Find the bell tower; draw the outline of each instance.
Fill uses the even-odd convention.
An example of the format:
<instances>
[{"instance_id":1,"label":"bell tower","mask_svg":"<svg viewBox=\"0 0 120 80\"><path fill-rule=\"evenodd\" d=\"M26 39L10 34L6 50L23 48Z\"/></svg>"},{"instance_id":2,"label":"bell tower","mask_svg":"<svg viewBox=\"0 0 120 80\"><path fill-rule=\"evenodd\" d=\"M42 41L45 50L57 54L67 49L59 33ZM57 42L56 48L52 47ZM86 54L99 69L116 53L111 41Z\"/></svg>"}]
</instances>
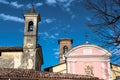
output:
<instances>
[{"instance_id":1,"label":"bell tower","mask_svg":"<svg viewBox=\"0 0 120 80\"><path fill-rule=\"evenodd\" d=\"M68 38L62 38L64 39L59 39L58 42L60 45L60 49L59 53L60 51L59 56L60 63L64 63L65 61L65 56L64 56L72 47L72 45L71 45L73 42L73 40Z\"/></svg>"},{"instance_id":2,"label":"bell tower","mask_svg":"<svg viewBox=\"0 0 120 80\"><path fill-rule=\"evenodd\" d=\"M37 41L38 43L38 22L40 22L40 16L39 14L35 12L34 6L32 5L29 12L24 14L25 23L24 32L24 36L23 49L23 53L22 60L21 64L22 63L20 67L26 69L38 69L40 66L41 62L39 62L39 60L41 61L40 57L37 56L42 56L38 54L40 53L37 53L39 48L37 47L39 47Z\"/></svg>"},{"instance_id":3,"label":"bell tower","mask_svg":"<svg viewBox=\"0 0 120 80\"><path fill-rule=\"evenodd\" d=\"M38 31L38 23L40 20L40 15L37 13L35 13L34 7L33 5L30 9L30 12L29 13L25 13L24 16L25 21L24 34L24 47L23 45L24 49L29 49L27 48L31 49L35 49L37 45Z\"/></svg>"}]
</instances>

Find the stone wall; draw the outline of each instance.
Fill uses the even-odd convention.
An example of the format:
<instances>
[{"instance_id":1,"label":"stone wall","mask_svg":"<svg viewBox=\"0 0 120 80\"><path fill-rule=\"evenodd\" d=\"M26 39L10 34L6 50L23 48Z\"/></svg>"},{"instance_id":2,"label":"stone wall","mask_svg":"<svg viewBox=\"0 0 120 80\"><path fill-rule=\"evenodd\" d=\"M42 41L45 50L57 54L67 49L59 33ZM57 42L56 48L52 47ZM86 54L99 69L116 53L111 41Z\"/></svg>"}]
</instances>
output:
<instances>
[{"instance_id":1,"label":"stone wall","mask_svg":"<svg viewBox=\"0 0 120 80\"><path fill-rule=\"evenodd\" d=\"M20 66L21 62L22 52L1 52L0 61L0 68L18 68Z\"/></svg>"}]
</instances>

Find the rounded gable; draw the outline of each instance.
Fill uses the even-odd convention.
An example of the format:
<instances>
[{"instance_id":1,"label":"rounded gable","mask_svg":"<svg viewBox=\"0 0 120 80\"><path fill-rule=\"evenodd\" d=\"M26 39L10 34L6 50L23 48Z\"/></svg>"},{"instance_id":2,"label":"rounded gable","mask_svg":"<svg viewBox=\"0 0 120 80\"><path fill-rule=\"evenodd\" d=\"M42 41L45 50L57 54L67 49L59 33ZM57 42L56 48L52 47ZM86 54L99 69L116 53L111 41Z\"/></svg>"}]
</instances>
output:
<instances>
[{"instance_id":1,"label":"rounded gable","mask_svg":"<svg viewBox=\"0 0 120 80\"><path fill-rule=\"evenodd\" d=\"M82 55L87 56L89 55L90 57L90 55L95 56L109 56L110 58L111 54L108 50L107 50L99 46L92 44L82 44L84 45L80 45L73 48L69 51L67 52L65 56L67 57L70 56L74 56L72 55L77 56L79 55L84 56Z\"/></svg>"}]
</instances>

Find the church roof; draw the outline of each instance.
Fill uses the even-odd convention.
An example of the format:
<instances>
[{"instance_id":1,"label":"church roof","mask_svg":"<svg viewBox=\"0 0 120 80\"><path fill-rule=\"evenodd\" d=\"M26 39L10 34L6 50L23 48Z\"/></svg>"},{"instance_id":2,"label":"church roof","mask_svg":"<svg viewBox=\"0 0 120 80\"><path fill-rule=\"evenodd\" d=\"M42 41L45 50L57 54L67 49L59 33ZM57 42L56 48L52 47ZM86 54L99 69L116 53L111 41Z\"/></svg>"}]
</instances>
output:
<instances>
[{"instance_id":1,"label":"church roof","mask_svg":"<svg viewBox=\"0 0 120 80\"><path fill-rule=\"evenodd\" d=\"M81 75L69 74L62 73L58 73L44 72L37 71L29 69L20 69L6 68L0 68L0 79L10 79L8 78L13 79L25 80L23 79L27 80L25 79L30 80L34 80L32 79L37 80L61 80L65 79L69 80L73 79L71 80L84 80L82 79L87 80L100 80L96 77L93 77Z\"/></svg>"},{"instance_id":2,"label":"church roof","mask_svg":"<svg viewBox=\"0 0 120 80\"><path fill-rule=\"evenodd\" d=\"M0 46L0 51L23 51L23 47L14 46L8 47L10 46L2 47L4 46Z\"/></svg>"}]
</instances>

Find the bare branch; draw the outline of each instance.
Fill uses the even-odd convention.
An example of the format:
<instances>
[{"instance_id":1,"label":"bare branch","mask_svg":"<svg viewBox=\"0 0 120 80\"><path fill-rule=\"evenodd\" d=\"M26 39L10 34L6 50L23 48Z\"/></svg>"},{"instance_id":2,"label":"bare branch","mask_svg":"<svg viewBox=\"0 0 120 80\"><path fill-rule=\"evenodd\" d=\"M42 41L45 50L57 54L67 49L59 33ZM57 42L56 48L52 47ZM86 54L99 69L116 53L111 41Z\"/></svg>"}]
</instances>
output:
<instances>
[{"instance_id":1,"label":"bare branch","mask_svg":"<svg viewBox=\"0 0 120 80\"><path fill-rule=\"evenodd\" d=\"M101 42L103 42L103 44L108 45L112 45L109 47L113 46L117 46L116 47L120 45L120 25L119 27L120 23L120 0L86 0L85 2L85 6L87 10L91 11L94 15L93 14L94 20L88 23L87 24L88 27L95 33L99 36L102 37Z\"/></svg>"}]
</instances>

